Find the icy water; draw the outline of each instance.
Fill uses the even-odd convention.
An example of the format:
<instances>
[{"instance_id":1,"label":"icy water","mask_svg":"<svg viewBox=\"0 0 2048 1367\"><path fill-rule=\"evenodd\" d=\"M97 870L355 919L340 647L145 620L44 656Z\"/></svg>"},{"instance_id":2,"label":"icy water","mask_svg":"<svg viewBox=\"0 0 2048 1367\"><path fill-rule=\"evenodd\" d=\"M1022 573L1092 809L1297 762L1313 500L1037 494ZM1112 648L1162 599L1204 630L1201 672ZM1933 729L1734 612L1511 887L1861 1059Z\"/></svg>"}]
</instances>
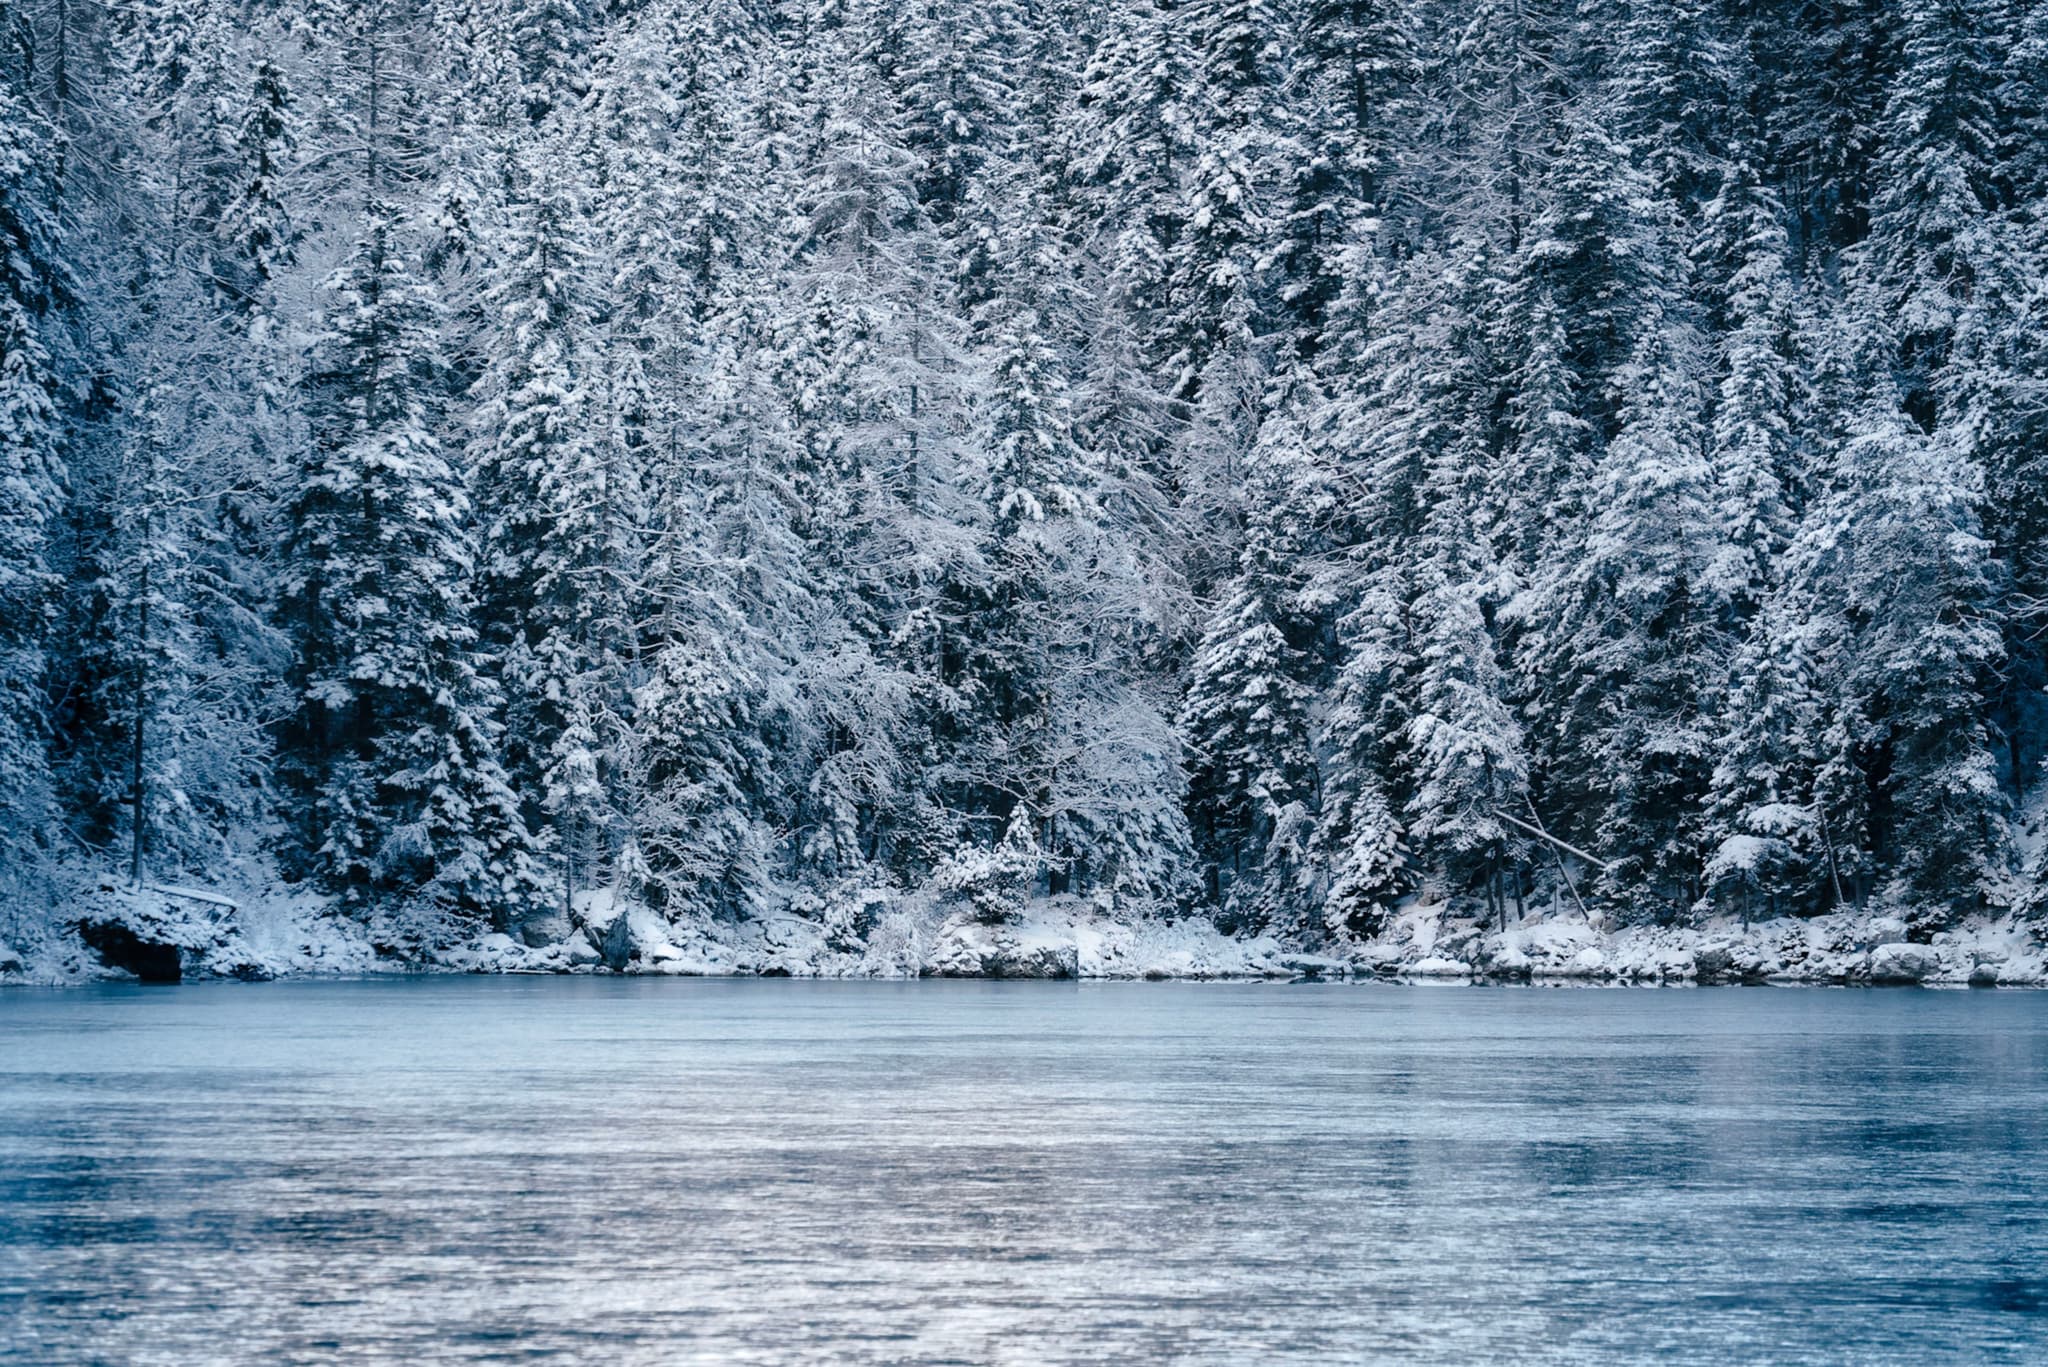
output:
<instances>
[{"instance_id":1,"label":"icy water","mask_svg":"<svg viewBox=\"0 0 2048 1367\"><path fill-rule=\"evenodd\" d=\"M0 1357L41 1364L466 1360L609 1363L1923 1362L2048 1362L2048 994L1744 989L1588 990L1183 984L1118 985L443 978L0 993Z\"/></svg>"}]
</instances>

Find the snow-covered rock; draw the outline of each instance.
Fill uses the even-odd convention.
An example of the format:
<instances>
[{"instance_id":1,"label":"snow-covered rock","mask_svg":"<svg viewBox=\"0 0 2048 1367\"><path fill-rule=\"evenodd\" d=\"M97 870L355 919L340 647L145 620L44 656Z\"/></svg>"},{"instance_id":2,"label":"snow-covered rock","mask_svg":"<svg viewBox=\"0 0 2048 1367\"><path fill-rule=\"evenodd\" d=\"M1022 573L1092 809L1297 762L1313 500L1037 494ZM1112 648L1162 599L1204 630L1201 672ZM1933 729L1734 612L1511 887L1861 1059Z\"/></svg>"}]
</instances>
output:
<instances>
[{"instance_id":1,"label":"snow-covered rock","mask_svg":"<svg viewBox=\"0 0 2048 1367\"><path fill-rule=\"evenodd\" d=\"M175 983L187 977L232 977L249 981L265 981L276 974L244 941L238 925L238 903L206 890L147 884L131 887L103 881L83 897L73 923L79 936L107 968L129 973L146 982Z\"/></svg>"},{"instance_id":2,"label":"snow-covered rock","mask_svg":"<svg viewBox=\"0 0 2048 1367\"><path fill-rule=\"evenodd\" d=\"M1527 979L1533 975L1534 962L1522 948L1513 944L1503 944L1483 961L1481 967L1490 976L1513 979Z\"/></svg>"},{"instance_id":3,"label":"snow-covered rock","mask_svg":"<svg viewBox=\"0 0 2048 1367\"><path fill-rule=\"evenodd\" d=\"M1928 946L1902 942L1878 944L1869 954L1868 975L1871 982L1879 984L1913 984L1923 982L1934 973L1939 963L1936 952Z\"/></svg>"},{"instance_id":4,"label":"snow-covered rock","mask_svg":"<svg viewBox=\"0 0 2048 1367\"><path fill-rule=\"evenodd\" d=\"M586 942L595 950L598 962L615 972L624 972L636 953L633 920L634 904L607 891L582 896L575 901L572 916Z\"/></svg>"},{"instance_id":5,"label":"snow-covered rock","mask_svg":"<svg viewBox=\"0 0 2048 1367\"><path fill-rule=\"evenodd\" d=\"M1697 981L1704 983L1715 983L1727 981L1735 976L1736 951L1734 946L1727 943L1703 944L1694 950L1693 967Z\"/></svg>"},{"instance_id":6,"label":"snow-covered rock","mask_svg":"<svg viewBox=\"0 0 2048 1367\"><path fill-rule=\"evenodd\" d=\"M2048 960L2040 955L2013 958L1998 967L1996 981L1998 986L2039 986L2048 985Z\"/></svg>"},{"instance_id":7,"label":"snow-covered rock","mask_svg":"<svg viewBox=\"0 0 2048 1367\"><path fill-rule=\"evenodd\" d=\"M552 906L545 911L527 916L513 927L513 936L524 946L531 949L540 949L565 941L575 928L571 916L559 906Z\"/></svg>"},{"instance_id":8,"label":"snow-covered rock","mask_svg":"<svg viewBox=\"0 0 2048 1367\"><path fill-rule=\"evenodd\" d=\"M1015 925L989 925L964 914L951 918L941 932L930 969L936 976L1006 978L1073 978L1079 976L1079 948L1071 938L1062 938L1057 930L1038 921Z\"/></svg>"},{"instance_id":9,"label":"snow-covered rock","mask_svg":"<svg viewBox=\"0 0 2048 1367\"><path fill-rule=\"evenodd\" d=\"M602 956L585 931L578 928L565 943L567 961L570 966L579 967L590 967L598 965L602 962Z\"/></svg>"},{"instance_id":10,"label":"snow-covered rock","mask_svg":"<svg viewBox=\"0 0 2048 1367\"><path fill-rule=\"evenodd\" d=\"M1348 977L1352 966L1349 960L1326 954L1295 953L1280 955L1274 962L1277 968L1292 978L1313 981L1325 981Z\"/></svg>"}]
</instances>

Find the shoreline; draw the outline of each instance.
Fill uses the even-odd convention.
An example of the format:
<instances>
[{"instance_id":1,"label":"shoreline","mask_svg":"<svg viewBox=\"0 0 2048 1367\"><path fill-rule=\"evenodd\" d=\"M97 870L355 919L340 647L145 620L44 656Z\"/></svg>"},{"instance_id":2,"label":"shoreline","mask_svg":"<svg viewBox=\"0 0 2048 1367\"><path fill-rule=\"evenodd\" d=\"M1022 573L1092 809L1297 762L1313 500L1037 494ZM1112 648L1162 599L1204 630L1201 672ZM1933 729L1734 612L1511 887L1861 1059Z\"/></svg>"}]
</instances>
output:
<instances>
[{"instance_id":1,"label":"shoreline","mask_svg":"<svg viewBox=\"0 0 2048 1367\"><path fill-rule=\"evenodd\" d=\"M228 915L197 900L106 893L102 905L77 913L83 921L47 928L31 951L0 949L0 983L55 986L137 978L121 962L164 981L457 974L1128 981L1377 981L1426 984L2048 987L2048 926L2014 917L1972 917L1919 943L1908 938L1905 921L1876 910L1740 923L1729 917L1693 925L1605 927L1574 913L1537 914L1502 930L1449 914L1442 904L1409 904L1376 940L1290 946L1269 934L1227 937L1201 916L1172 921L1122 914L1075 898L1042 899L1009 924L986 925L923 896L865 894L848 902L738 921L695 920L672 924L648 908L599 892L580 895L570 914L528 932L535 945L495 932L403 955L379 939L378 930L337 913L324 899L301 895L254 897Z\"/></svg>"}]
</instances>

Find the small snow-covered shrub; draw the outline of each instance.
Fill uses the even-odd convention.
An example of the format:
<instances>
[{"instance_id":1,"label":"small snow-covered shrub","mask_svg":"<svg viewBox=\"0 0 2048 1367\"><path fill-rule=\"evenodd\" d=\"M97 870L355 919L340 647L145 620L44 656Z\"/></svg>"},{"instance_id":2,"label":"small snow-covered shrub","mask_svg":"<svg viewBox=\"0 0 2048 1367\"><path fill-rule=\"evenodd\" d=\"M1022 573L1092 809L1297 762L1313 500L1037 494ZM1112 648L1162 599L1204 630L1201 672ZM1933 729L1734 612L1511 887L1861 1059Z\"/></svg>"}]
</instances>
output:
<instances>
[{"instance_id":1,"label":"small snow-covered shrub","mask_svg":"<svg viewBox=\"0 0 2048 1367\"><path fill-rule=\"evenodd\" d=\"M1323 929L1334 938L1374 939L1386 928L1394 907L1410 889L1408 858L1401 826L1377 788L1371 788L1353 816L1350 833L1337 861L1332 885L1324 901Z\"/></svg>"},{"instance_id":2,"label":"small snow-covered shrub","mask_svg":"<svg viewBox=\"0 0 2048 1367\"><path fill-rule=\"evenodd\" d=\"M821 925L829 948L839 953L860 953L868 942L882 913L889 906L891 895L888 890L870 883L848 880L817 890L800 892L790 900L789 909L793 914Z\"/></svg>"},{"instance_id":3,"label":"small snow-covered shrub","mask_svg":"<svg viewBox=\"0 0 2048 1367\"><path fill-rule=\"evenodd\" d=\"M1041 871L1042 857L1028 817L1021 807L1014 814L1002 840L992 848L972 848L959 851L943 860L934 873L933 884L942 895L967 902L978 920L991 925L1012 921L1022 912L1026 897Z\"/></svg>"},{"instance_id":4,"label":"small snow-covered shrub","mask_svg":"<svg viewBox=\"0 0 2048 1367\"><path fill-rule=\"evenodd\" d=\"M441 898L430 896L382 897L373 901L362 919L367 936L378 955L411 963L428 962L446 950L472 942L479 928L477 921Z\"/></svg>"},{"instance_id":5,"label":"small snow-covered shrub","mask_svg":"<svg viewBox=\"0 0 2048 1367\"><path fill-rule=\"evenodd\" d=\"M1813 906L1825 866L1825 843L1813 808L1772 801L1745 812L1736 831L1724 837L1703 870L1703 881L1713 901L1736 909L1745 919L1774 916L1781 911Z\"/></svg>"}]
</instances>

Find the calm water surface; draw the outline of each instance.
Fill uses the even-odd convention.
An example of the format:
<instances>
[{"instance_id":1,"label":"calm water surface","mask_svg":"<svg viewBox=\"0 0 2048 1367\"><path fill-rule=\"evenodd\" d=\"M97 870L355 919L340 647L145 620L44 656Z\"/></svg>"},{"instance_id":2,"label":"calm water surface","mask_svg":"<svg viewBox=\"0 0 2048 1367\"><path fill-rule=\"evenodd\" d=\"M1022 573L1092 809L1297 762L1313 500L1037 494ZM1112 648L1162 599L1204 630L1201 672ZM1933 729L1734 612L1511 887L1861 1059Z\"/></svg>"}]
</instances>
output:
<instances>
[{"instance_id":1,"label":"calm water surface","mask_svg":"<svg viewBox=\"0 0 2048 1367\"><path fill-rule=\"evenodd\" d=\"M1107 985L436 978L430 980L0 992L0 1356L37 1364L374 1361L809 1362L2048 1362L2048 994L1738 989L1641 991L1170 984Z\"/></svg>"}]
</instances>

